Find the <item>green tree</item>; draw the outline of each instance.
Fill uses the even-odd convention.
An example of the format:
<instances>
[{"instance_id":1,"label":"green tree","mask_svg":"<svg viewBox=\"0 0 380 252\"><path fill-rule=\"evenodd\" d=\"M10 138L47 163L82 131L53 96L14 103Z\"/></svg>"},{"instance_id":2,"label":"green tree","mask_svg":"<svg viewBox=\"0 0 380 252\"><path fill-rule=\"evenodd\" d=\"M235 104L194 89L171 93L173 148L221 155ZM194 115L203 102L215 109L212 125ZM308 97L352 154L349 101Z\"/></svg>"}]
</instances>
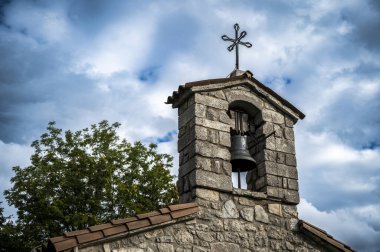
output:
<instances>
[{"instance_id":1,"label":"green tree","mask_svg":"<svg viewBox=\"0 0 380 252\"><path fill-rule=\"evenodd\" d=\"M1 201L0 204L0 252L17 252L30 251L31 244L29 244L25 242L24 241L18 226L11 220L11 216L10 216L5 217L3 214L4 208L1 207Z\"/></svg>"},{"instance_id":2,"label":"green tree","mask_svg":"<svg viewBox=\"0 0 380 252\"><path fill-rule=\"evenodd\" d=\"M17 166L13 168L15 175L11 180L13 187L4 193L8 203L16 207L18 216L17 223L26 242L30 244L37 244L49 237L59 235L63 232L81 229L117 218L121 218L160 208L162 206L175 203L177 199L177 192L173 182L174 176L170 175L169 169L172 165L173 156L157 153L155 144L146 146L139 142L132 144L118 137L116 130L121 124L115 123L111 125L105 120L96 125L74 132L69 130L64 132L55 126L54 122L48 123L47 132L42 135L40 139L33 142L34 153L31 157L31 165L24 168Z\"/></svg>"}]
</instances>

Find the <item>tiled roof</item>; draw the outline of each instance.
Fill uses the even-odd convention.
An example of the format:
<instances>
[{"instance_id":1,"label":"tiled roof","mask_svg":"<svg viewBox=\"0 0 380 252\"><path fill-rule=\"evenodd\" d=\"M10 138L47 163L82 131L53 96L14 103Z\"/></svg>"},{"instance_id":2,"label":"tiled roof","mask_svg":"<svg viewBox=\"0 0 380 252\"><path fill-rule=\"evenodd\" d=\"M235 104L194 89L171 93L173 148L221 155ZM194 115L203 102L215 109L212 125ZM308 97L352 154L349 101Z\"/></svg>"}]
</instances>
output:
<instances>
[{"instance_id":1,"label":"tiled roof","mask_svg":"<svg viewBox=\"0 0 380 252\"><path fill-rule=\"evenodd\" d=\"M347 245L335 239L325 231L309 223L302 220L300 220L298 224L301 231L305 233L313 238L317 238L320 239L336 249L346 252L353 252L354 250Z\"/></svg>"},{"instance_id":2,"label":"tiled roof","mask_svg":"<svg viewBox=\"0 0 380 252\"><path fill-rule=\"evenodd\" d=\"M46 251L56 251L56 252L69 250L79 245L105 238L115 235L132 231L138 230L138 229L165 223L183 217L193 214L199 211L199 208L196 203L187 203L183 204L172 205L149 213L139 214L133 217L123 219L113 220L109 223L107 223L89 227L87 229L63 233L65 235L54 237L49 239L47 249Z\"/></svg>"},{"instance_id":3,"label":"tiled roof","mask_svg":"<svg viewBox=\"0 0 380 252\"><path fill-rule=\"evenodd\" d=\"M185 92L193 87L198 86L204 86L214 84L219 84L236 81L240 81L247 80L251 81L271 95L277 99L283 104L288 107L292 110L298 115L300 119L304 119L305 115L287 100L283 98L274 91L253 77L253 74L249 71L245 71L243 74L236 76L225 78L211 79L187 83L178 87L178 91L174 91L171 96L168 97L166 104L172 104L176 103L181 96L185 94Z\"/></svg>"}]
</instances>

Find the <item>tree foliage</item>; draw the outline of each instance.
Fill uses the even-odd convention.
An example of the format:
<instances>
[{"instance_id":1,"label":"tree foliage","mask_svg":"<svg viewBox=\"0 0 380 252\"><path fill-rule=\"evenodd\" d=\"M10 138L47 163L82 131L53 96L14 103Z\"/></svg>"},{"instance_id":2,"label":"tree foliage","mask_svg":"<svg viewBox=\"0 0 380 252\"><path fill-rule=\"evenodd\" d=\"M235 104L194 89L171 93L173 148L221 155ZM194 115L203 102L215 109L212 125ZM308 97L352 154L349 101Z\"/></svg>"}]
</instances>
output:
<instances>
[{"instance_id":1,"label":"tree foliage","mask_svg":"<svg viewBox=\"0 0 380 252\"><path fill-rule=\"evenodd\" d=\"M118 137L116 130L120 125L119 123L109 124L106 120L87 128L74 132L69 130L64 132L55 126L54 122L48 123L47 132L42 135L40 139L33 142L34 153L31 157L31 165L24 168L18 166L13 168L15 175L11 180L13 187L4 193L8 203L16 207L18 216L17 223L20 227L25 241L31 243L40 242L48 237L62 234L62 232L81 229L117 218L121 218L156 209L166 205L174 203L177 199L177 193L169 169L172 165L172 155L157 153L155 144L146 146L139 142L132 144Z\"/></svg>"}]
</instances>

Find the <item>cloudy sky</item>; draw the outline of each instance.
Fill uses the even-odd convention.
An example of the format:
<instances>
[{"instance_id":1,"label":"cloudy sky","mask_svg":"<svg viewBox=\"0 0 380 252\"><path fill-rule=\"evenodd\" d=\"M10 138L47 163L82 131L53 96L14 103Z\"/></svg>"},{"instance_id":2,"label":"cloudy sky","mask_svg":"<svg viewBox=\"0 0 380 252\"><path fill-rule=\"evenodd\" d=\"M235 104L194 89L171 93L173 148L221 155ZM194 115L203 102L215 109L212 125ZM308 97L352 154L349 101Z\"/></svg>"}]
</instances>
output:
<instances>
[{"instance_id":1,"label":"cloudy sky","mask_svg":"<svg viewBox=\"0 0 380 252\"><path fill-rule=\"evenodd\" d=\"M296 141L301 199L299 207L300 217L320 227L360 251L379 251L380 242L380 2L358 0L282 1L78 1L0 1L0 192L10 187L11 168L16 165L27 166L32 150L30 144L44 132L49 121L56 121L59 128L77 130L106 119L123 123L119 133L129 141L158 142L160 151L170 153L176 157L177 112L163 102L180 85L191 81L225 77L234 69L234 54L225 50L228 45L219 38L222 34L233 35L233 24L237 22L248 33L246 40L254 44L251 49L241 48L240 69L253 71L255 77L290 101L307 115L296 127ZM12 208L6 207L6 213L13 213ZM172 174L177 174L177 161Z\"/></svg>"}]
</instances>

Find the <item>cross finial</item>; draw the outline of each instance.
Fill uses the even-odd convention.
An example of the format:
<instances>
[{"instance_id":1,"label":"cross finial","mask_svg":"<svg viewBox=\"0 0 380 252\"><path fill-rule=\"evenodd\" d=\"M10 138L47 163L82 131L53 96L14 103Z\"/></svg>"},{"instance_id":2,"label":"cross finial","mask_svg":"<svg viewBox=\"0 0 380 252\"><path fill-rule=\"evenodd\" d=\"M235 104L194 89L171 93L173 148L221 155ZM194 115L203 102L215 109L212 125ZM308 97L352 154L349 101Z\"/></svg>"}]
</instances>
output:
<instances>
[{"instance_id":1,"label":"cross finial","mask_svg":"<svg viewBox=\"0 0 380 252\"><path fill-rule=\"evenodd\" d=\"M242 42L241 39L245 37L247 35L246 31L242 31L238 37L238 32L240 28L238 24L237 23L234 25L235 33L235 39L231 39L231 38L225 35L221 36L222 40L231 42L233 43L229 46L227 48L228 51L232 51L236 45L236 62L235 67L237 71L239 68L239 55L238 48L239 44L242 45L246 46L248 48L252 47L252 44L248 42Z\"/></svg>"}]
</instances>

